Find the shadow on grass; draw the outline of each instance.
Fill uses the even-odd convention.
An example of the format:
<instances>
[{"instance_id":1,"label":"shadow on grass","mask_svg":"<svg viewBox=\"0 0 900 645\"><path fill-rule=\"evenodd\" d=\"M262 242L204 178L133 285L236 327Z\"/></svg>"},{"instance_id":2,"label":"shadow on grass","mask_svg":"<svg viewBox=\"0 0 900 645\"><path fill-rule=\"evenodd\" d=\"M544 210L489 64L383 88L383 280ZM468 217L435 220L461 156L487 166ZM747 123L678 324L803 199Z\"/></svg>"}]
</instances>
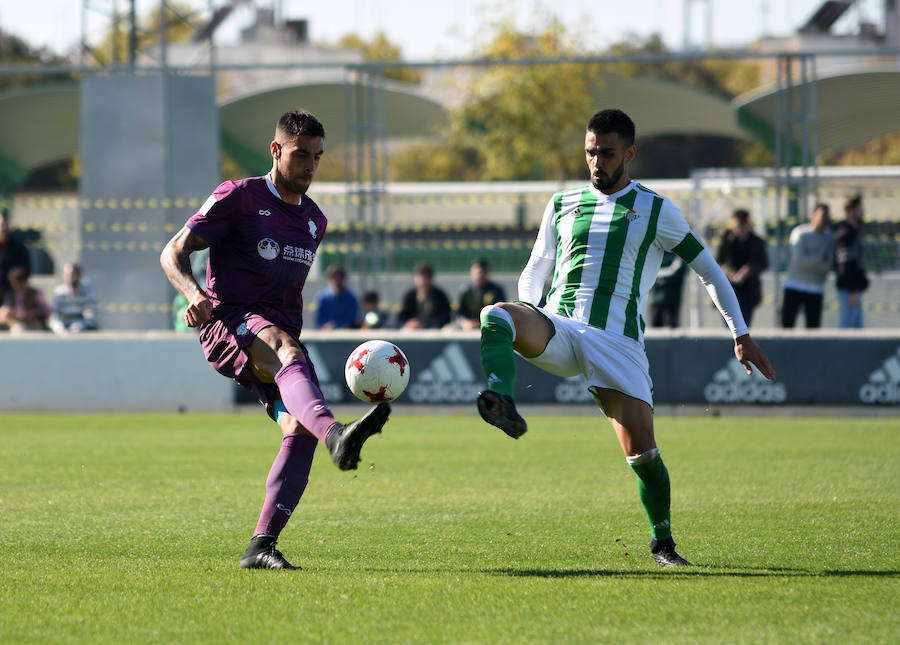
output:
<instances>
[{"instance_id":1,"label":"shadow on grass","mask_svg":"<svg viewBox=\"0 0 900 645\"><path fill-rule=\"evenodd\" d=\"M570 569L572 570L499 568L480 570L485 574L501 576L521 577L556 578L598 577L669 577L673 575L688 577L744 577L748 578L783 577L885 577L889 578L900 577L900 571L831 570L815 571L805 569L778 567L741 567L702 565L696 565L692 567L652 570Z\"/></svg>"}]
</instances>

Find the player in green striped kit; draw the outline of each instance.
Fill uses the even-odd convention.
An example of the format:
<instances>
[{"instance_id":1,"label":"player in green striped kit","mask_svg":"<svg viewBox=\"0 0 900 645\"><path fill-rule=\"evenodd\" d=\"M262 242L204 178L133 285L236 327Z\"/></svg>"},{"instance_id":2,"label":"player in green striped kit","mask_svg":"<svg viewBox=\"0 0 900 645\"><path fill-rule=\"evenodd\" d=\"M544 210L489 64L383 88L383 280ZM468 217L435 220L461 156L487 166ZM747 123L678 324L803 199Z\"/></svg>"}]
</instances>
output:
<instances>
[{"instance_id":1,"label":"player in green striped kit","mask_svg":"<svg viewBox=\"0 0 900 645\"><path fill-rule=\"evenodd\" d=\"M585 140L585 154L592 181L589 186L555 194L546 208L533 250L518 283L519 302L488 305L481 312L481 362L489 388L478 395L477 406L482 418L518 439L528 427L514 406L515 352L550 373L565 377L583 375L587 387L612 424L627 460L637 477L639 496L651 526L651 554L661 566L685 566L690 564L675 551L670 524L670 481L654 438L652 387L643 341L645 300L657 276L664 251L673 251L697 273L734 336L734 354L749 373L753 364L770 381L776 375L764 353L751 339L733 291L721 269L671 201L629 179L628 166L636 154L634 122L621 110L602 110L589 119ZM554 271L546 303L540 308L545 280Z\"/></svg>"}]
</instances>

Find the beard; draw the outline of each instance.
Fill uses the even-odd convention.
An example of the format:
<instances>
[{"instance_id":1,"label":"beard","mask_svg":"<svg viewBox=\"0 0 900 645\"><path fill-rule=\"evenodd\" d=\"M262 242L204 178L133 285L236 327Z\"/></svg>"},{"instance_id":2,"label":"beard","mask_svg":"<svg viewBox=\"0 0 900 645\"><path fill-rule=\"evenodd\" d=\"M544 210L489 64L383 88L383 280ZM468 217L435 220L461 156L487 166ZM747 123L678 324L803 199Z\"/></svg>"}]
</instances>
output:
<instances>
[{"instance_id":1,"label":"beard","mask_svg":"<svg viewBox=\"0 0 900 645\"><path fill-rule=\"evenodd\" d=\"M298 176L288 178L277 166L274 171L280 183L292 193L295 194L305 195L312 181L312 177Z\"/></svg>"},{"instance_id":2,"label":"beard","mask_svg":"<svg viewBox=\"0 0 900 645\"><path fill-rule=\"evenodd\" d=\"M619 166L606 181L599 179L593 174L591 178L593 186L597 189L604 192L614 188L621 178L624 172L625 168L623 159Z\"/></svg>"}]
</instances>

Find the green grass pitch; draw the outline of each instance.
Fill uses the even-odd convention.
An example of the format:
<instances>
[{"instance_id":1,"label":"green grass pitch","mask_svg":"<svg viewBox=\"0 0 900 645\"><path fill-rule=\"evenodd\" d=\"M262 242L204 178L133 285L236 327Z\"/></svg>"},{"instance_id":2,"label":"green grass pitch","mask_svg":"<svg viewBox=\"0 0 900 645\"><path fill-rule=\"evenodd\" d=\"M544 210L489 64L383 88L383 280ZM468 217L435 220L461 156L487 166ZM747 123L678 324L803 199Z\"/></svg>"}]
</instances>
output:
<instances>
[{"instance_id":1,"label":"green grass pitch","mask_svg":"<svg viewBox=\"0 0 900 645\"><path fill-rule=\"evenodd\" d=\"M638 502L635 482L605 421L597 416L532 416L528 435L515 442L467 412L440 416L394 415L383 434L367 443L359 472L338 472L320 447L306 494L278 544L289 560L305 568L296 572L242 571L237 563L256 521L268 469L279 444L278 429L261 415L4 415L0 426L0 643L615 643L889 643L900 639L900 419L760 418L657 418L657 438L673 480L673 525L680 552L697 566L685 571L660 570L647 555L648 527Z\"/></svg>"}]
</instances>

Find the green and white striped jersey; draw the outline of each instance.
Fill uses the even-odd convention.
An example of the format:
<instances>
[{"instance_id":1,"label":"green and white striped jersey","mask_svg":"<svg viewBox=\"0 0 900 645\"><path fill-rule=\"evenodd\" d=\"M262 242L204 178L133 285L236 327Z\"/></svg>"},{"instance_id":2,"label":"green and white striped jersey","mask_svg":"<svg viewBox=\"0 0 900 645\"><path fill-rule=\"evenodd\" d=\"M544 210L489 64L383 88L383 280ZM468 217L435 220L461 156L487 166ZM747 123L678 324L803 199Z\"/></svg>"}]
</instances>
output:
<instances>
[{"instance_id":1,"label":"green and white striped jersey","mask_svg":"<svg viewBox=\"0 0 900 645\"><path fill-rule=\"evenodd\" d=\"M552 284L546 299L545 310L586 323L593 327L622 334L643 343L645 299L656 279L664 251L672 250L687 263L691 262L704 248L678 209L671 201L632 181L622 190L610 195L600 192L591 185L554 194L546 208L533 250L531 255L555 261Z\"/></svg>"}]
</instances>

